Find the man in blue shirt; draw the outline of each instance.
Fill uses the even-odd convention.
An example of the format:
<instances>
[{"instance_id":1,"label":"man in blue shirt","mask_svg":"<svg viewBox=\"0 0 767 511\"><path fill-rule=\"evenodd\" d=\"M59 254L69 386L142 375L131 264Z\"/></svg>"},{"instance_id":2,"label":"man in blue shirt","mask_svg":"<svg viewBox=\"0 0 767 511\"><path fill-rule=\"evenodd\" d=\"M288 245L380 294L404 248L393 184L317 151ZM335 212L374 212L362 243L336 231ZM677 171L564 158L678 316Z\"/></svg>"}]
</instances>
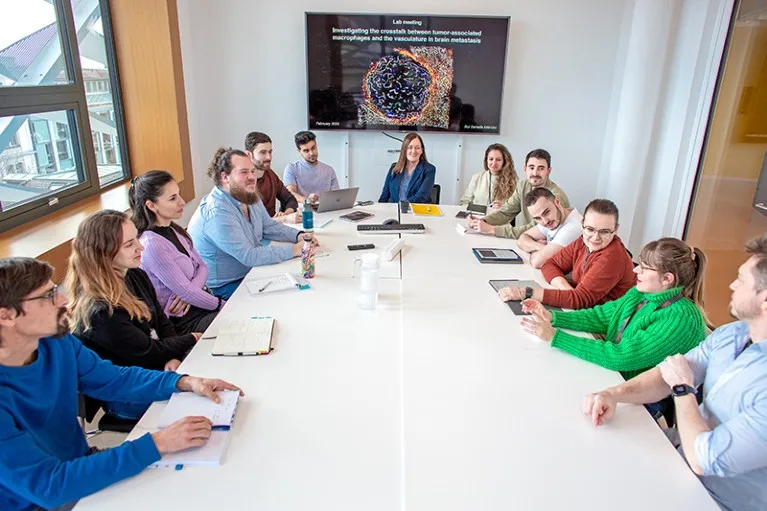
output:
<instances>
[{"instance_id":1,"label":"man in blue shirt","mask_svg":"<svg viewBox=\"0 0 767 511\"><path fill-rule=\"evenodd\" d=\"M657 402L670 394L674 396L681 453L722 509L743 511L764 509L767 498L767 235L747 242L746 250L750 257L739 269L738 278L729 286L732 290L730 312L738 321L718 328L702 343L686 354L669 357L658 366L620 385L585 397L582 410L598 426L610 419L618 402L640 404ZM697 387L702 384L703 402L699 407L696 400Z\"/></svg>"},{"instance_id":2,"label":"man in blue shirt","mask_svg":"<svg viewBox=\"0 0 767 511\"><path fill-rule=\"evenodd\" d=\"M315 134L309 131L300 131L294 137L294 141L301 158L295 162L288 164L283 174L283 181L299 203L303 203L307 199L311 202L316 202L322 192L339 189L336 173L332 167L318 160L318 150Z\"/></svg>"},{"instance_id":3,"label":"man in blue shirt","mask_svg":"<svg viewBox=\"0 0 767 511\"><path fill-rule=\"evenodd\" d=\"M252 267L281 262L300 256L305 236L300 236L303 232L278 222L270 217L257 191L257 172L251 158L241 150L221 147L216 151L207 173L217 184L210 193L203 197L188 226L188 231L194 242L195 247L207 265L209 272L207 284L213 294L225 300L229 299ZM288 245L268 245L272 241L288 242ZM314 245L318 245L317 239L312 237Z\"/></svg>"},{"instance_id":4,"label":"man in blue shirt","mask_svg":"<svg viewBox=\"0 0 767 511\"><path fill-rule=\"evenodd\" d=\"M240 390L230 383L132 367L118 367L101 359L67 331L66 300L51 280L53 269L46 263L28 258L0 259L0 509L7 511L28 511L42 509L70 509L76 501L121 480L137 474L166 454L205 444L210 435L212 424L206 417L187 417L156 433L147 434L112 449L91 453L77 419L79 392L99 400L141 401L146 402L168 399L175 391L190 391L219 400L214 391L226 389Z\"/></svg>"}]
</instances>

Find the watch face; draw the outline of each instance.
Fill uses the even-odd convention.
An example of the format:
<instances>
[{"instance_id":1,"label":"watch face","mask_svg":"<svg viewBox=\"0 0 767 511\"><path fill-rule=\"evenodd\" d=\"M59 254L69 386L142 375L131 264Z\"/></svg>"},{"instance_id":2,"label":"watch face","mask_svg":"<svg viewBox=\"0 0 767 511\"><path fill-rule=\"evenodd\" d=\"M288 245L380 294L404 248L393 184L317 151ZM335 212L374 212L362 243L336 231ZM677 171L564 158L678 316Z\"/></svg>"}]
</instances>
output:
<instances>
[{"instance_id":1,"label":"watch face","mask_svg":"<svg viewBox=\"0 0 767 511\"><path fill-rule=\"evenodd\" d=\"M672 387L672 396L682 396L693 393L696 393L695 389L685 384L679 384L681 385L676 385Z\"/></svg>"}]
</instances>

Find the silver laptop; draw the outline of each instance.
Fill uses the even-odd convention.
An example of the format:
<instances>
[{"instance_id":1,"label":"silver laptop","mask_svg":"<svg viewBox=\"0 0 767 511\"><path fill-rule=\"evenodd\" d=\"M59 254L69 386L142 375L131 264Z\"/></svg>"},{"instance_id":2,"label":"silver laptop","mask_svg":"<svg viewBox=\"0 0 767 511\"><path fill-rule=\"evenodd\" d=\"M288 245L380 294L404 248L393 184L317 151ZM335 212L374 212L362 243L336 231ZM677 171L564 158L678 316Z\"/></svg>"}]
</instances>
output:
<instances>
[{"instance_id":1,"label":"silver laptop","mask_svg":"<svg viewBox=\"0 0 767 511\"><path fill-rule=\"evenodd\" d=\"M316 211L319 213L339 210L352 208L355 203L359 188L355 187L353 188L342 189L327 191L322 193L319 198L319 203Z\"/></svg>"}]
</instances>

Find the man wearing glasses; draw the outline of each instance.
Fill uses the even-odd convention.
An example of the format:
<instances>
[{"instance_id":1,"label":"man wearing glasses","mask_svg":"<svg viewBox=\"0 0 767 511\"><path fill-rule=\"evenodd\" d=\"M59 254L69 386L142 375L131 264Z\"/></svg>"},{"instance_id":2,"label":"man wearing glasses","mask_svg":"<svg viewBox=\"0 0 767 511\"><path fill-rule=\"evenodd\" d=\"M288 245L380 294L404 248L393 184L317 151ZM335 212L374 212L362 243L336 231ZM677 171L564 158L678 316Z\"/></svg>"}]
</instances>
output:
<instances>
[{"instance_id":1,"label":"man wearing glasses","mask_svg":"<svg viewBox=\"0 0 767 511\"><path fill-rule=\"evenodd\" d=\"M621 298L636 282L636 276L633 270L633 263L626 249L616 234L618 229L618 210L613 202L603 199L595 199L588 204L584 212L581 236L556 254L543 265L541 272L554 289L537 289L521 287L507 287L499 290L499 297L504 301L520 301L531 297L545 305L572 309L580 309L587 308ZM571 280L566 279L569 274Z\"/></svg>"},{"instance_id":2,"label":"man wearing glasses","mask_svg":"<svg viewBox=\"0 0 767 511\"><path fill-rule=\"evenodd\" d=\"M46 263L29 258L0 259L0 509L7 511L30 511L44 509L69 510L80 499L121 480L137 474L165 454L203 445L210 436L212 425L206 417L187 417L162 430L101 452L91 453L77 418L79 392L99 400L135 400L148 402L168 399L174 392L191 391L218 401L215 390L240 389L226 382L131 367L117 367L101 359L68 332L66 313L67 300L51 280L53 268Z\"/></svg>"}]
</instances>

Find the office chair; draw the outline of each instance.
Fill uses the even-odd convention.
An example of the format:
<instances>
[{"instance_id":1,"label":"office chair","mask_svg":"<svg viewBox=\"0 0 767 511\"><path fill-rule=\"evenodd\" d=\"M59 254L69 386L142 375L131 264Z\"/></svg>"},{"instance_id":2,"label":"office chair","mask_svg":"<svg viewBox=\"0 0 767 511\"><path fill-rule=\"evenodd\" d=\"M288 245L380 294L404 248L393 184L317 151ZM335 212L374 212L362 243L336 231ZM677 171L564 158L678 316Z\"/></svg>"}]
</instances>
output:
<instances>
[{"instance_id":1,"label":"office chair","mask_svg":"<svg viewBox=\"0 0 767 511\"><path fill-rule=\"evenodd\" d=\"M439 204L441 191L441 188L439 184L434 184L431 193L431 203L435 204Z\"/></svg>"},{"instance_id":2,"label":"office chair","mask_svg":"<svg viewBox=\"0 0 767 511\"><path fill-rule=\"evenodd\" d=\"M86 431L86 436L91 437L105 431L121 433L129 433L135 426L138 420L121 419L105 413L98 422L95 430ZM83 419L84 423L92 422L98 412L103 406L103 402L82 394L79 394L79 411L78 415Z\"/></svg>"}]
</instances>

